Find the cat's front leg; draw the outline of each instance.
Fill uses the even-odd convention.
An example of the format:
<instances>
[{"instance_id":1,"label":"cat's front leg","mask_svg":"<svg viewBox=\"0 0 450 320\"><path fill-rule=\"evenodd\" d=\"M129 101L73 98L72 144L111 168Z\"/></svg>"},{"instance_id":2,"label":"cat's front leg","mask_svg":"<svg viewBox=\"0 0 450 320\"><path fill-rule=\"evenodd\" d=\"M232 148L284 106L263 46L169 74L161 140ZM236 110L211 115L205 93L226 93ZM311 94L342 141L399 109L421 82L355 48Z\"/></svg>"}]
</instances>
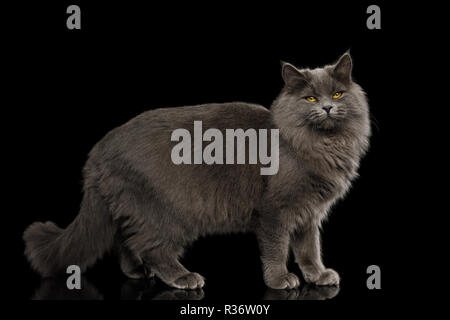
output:
<instances>
[{"instance_id":1,"label":"cat's front leg","mask_svg":"<svg viewBox=\"0 0 450 320\"><path fill-rule=\"evenodd\" d=\"M340 278L337 272L332 269L325 268L322 262L321 254L320 231L318 225L314 224L301 227L291 234L291 247L294 253L295 259L302 272L306 282L321 285L339 285Z\"/></svg>"},{"instance_id":2,"label":"cat's front leg","mask_svg":"<svg viewBox=\"0 0 450 320\"><path fill-rule=\"evenodd\" d=\"M262 220L259 227L256 232L261 252L261 259L263 264L264 280L267 286L273 289L289 289L296 288L301 284L298 278L295 274L288 272L286 264L289 250L289 232L277 221L270 219Z\"/></svg>"}]
</instances>

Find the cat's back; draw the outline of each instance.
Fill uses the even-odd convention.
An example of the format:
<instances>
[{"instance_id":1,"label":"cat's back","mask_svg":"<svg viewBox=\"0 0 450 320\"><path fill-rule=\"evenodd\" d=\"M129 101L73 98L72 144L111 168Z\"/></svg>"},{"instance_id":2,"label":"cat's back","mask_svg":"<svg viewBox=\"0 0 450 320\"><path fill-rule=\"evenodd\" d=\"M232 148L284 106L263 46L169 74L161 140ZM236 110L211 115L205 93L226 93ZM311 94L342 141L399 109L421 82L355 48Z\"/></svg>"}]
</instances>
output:
<instances>
[{"instance_id":1,"label":"cat's back","mask_svg":"<svg viewBox=\"0 0 450 320\"><path fill-rule=\"evenodd\" d=\"M232 102L230 103L216 103L160 109L151 110L143 113L129 122L129 124L147 122L152 128L171 129L183 128L190 130L193 126L193 121L202 121L203 126L209 128L215 127L219 129L232 128L253 128L266 127L271 125L271 115L270 111L260 105L241 102Z\"/></svg>"},{"instance_id":2,"label":"cat's back","mask_svg":"<svg viewBox=\"0 0 450 320\"><path fill-rule=\"evenodd\" d=\"M114 171L118 175L138 177L146 182L159 196L175 207L176 211L183 211L200 219L212 228L215 224L223 229L240 219L243 224L249 219L252 211L263 192L264 184L260 171L261 165L255 164L238 164L225 164L225 157L222 164L194 164L194 148L203 148L211 142L203 141L201 146L194 142L194 121L201 122L202 133L211 128L219 129L223 136L223 158L226 153L225 129L232 129L267 129L273 128L271 113L264 107L253 104L235 102L233 103L210 104L162 109L147 111L112 131L94 148L91 157L96 163L101 162L104 167L120 168L121 172ZM177 129L185 129L190 135L192 164L175 164L171 159L172 150L180 141L171 141L172 132Z\"/></svg>"},{"instance_id":3,"label":"cat's back","mask_svg":"<svg viewBox=\"0 0 450 320\"><path fill-rule=\"evenodd\" d=\"M188 106L155 109L144 112L120 126L110 131L92 150L90 155L96 158L100 155L104 158L116 157L124 154L146 152L149 148L156 152L174 147L171 141L172 132L177 129L186 129L193 137L194 131L194 121L201 122L203 132L210 128L222 130L228 129L273 128L273 123L270 111L260 105L241 102L232 102L230 103L216 103Z\"/></svg>"}]
</instances>

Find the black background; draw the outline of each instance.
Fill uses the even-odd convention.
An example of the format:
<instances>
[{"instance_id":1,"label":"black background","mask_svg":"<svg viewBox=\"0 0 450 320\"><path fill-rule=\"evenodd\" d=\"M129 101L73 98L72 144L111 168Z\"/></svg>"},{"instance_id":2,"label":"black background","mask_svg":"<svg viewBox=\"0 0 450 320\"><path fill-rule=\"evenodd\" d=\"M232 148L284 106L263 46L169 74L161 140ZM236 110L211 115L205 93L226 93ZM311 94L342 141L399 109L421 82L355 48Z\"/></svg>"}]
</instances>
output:
<instances>
[{"instance_id":1,"label":"black background","mask_svg":"<svg viewBox=\"0 0 450 320\"><path fill-rule=\"evenodd\" d=\"M315 67L331 63L349 48L354 61L354 78L367 92L370 104L373 133L370 151L361 164L360 175L346 199L337 204L323 229L323 249L325 264L339 272L342 278L340 292L327 302L336 305L356 301L376 306L380 303L397 299L399 294L394 288L400 282L404 238L399 224L405 215L400 208L403 197L400 193L405 184L400 158L408 144L399 144L406 133L398 128L401 111L396 109L400 67L409 65L402 48L409 43L409 31L402 28L401 11L378 1L382 11L382 30L366 29L366 7L373 3L345 4L318 3L314 5L272 3L251 5L220 3L158 6L150 3L113 2L63 1L56 4L25 5L16 9L17 19L9 25L10 56L7 61L12 69L8 88L13 96L8 109L12 113L8 120L13 126L14 143L8 144L8 159L21 170L16 171L9 198L14 204L10 242L14 279L10 297L29 300L47 285L29 267L23 255L22 231L32 222L50 220L64 228L77 216L81 195L81 170L90 149L108 131L148 109L215 102L243 101L257 103L269 107L281 89L280 59L302 67ZM202 238L188 250L184 260L186 267L205 276L204 302L259 301L270 293L264 285L256 240L253 235L231 235ZM86 278L95 289L96 296L109 300L134 297L143 292L146 300L171 290L160 283L132 284L133 291L112 257L107 256L86 273ZM66 29L66 7L71 4L81 5L82 30ZM380 266L382 273L382 290L368 290L366 268L373 264ZM47 297L64 298L64 294L55 290Z\"/></svg>"}]
</instances>

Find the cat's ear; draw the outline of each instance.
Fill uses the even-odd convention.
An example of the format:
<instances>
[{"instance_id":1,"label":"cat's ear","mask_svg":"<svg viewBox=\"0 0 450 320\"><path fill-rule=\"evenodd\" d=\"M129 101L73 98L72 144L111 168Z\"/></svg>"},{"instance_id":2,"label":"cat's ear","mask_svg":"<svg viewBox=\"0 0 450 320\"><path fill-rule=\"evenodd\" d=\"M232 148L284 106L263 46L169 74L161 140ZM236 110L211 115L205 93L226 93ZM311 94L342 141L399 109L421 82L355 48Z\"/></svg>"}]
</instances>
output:
<instances>
[{"instance_id":1,"label":"cat's ear","mask_svg":"<svg viewBox=\"0 0 450 320\"><path fill-rule=\"evenodd\" d=\"M352 82L352 59L349 52L348 51L342 55L336 63L336 64L332 66L332 73L335 78L341 82L345 84L348 84Z\"/></svg>"},{"instance_id":2,"label":"cat's ear","mask_svg":"<svg viewBox=\"0 0 450 320\"><path fill-rule=\"evenodd\" d=\"M294 66L293 65L283 61L281 61L281 71L282 77L288 89L300 88L306 84L307 84L307 81L304 74Z\"/></svg>"}]
</instances>

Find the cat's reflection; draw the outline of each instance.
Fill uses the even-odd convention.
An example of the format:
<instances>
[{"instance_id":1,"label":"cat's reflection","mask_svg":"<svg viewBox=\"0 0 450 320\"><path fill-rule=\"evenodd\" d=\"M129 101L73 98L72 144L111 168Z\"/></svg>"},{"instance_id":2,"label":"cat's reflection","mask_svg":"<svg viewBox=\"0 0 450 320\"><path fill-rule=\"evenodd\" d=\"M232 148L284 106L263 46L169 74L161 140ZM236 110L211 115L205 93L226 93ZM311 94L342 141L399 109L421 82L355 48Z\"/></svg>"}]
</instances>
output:
<instances>
[{"instance_id":1,"label":"cat's reflection","mask_svg":"<svg viewBox=\"0 0 450 320\"><path fill-rule=\"evenodd\" d=\"M181 290L170 288L152 279L148 280L130 280L124 282L120 291L120 299L125 300L201 300L204 296L203 290ZM81 282L81 289L68 290L66 283L66 279L54 278L42 279L39 287L31 298L33 300L103 300L103 296L92 283L83 278Z\"/></svg>"},{"instance_id":2,"label":"cat's reflection","mask_svg":"<svg viewBox=\"0 0 450 320\"><path fill-rule=\"evenodd\" d=\"M144 280L133 280L129 279L124 282L120 291L120 298L123 300L199 300L203 299L205 295L203 289L191 290L183 290L170 288L159 282L154 279ZM82 280L80 290L68 290L65 279L51 278L42 280L39 287L34 294L31 299L36 300L103 300L103 296L90 282L85 279ZM339 287L333 286L317 286L305 284L300 289L284 290L267 289L263 298L265 300L324 300L334 298L339 292Z\"/></svg>"},{"instance_id":3,"label":"cat's reflection","mask_svg":"<svg viewBox=\"0 0 450 320\"><path fill-rule=\"evenodd\" d=\"M204 298L204 294L203 290L182 290L169 288L152 279L148 281L129 280L124 283L121 290L121 299L128 300L200 300ZM339 287L335 286L318 286L306 284L299 289L283 290L267 289L263 298L265 300L324 300L334 298L339 292Z\"/></svg>"},{"instance_id":4,"label":"cat's reflection","mask_svg":"<svg viewBox=\"0 0 450 320\"><path fill-rule=\"evenodd\" d=\"M123 284L121 290L121 299L126 300L200 300L204 298L204 292L202 289L192 290L185 290L169 288L152 279L144 281L140 280L133 280L129 279Z\"/></svg>"},{"instance_id":5,"label":"cat's reflection","mask_svg":"<svg viewBox=\"0 0 450 320\"><path fill-rule=\"evenodd\" d=\"M317 286L308 284L304 284L300 289L282 290L271 289L267 289L263 298L265 300L325 300L334 298L339 292L339 287L335 286Z\"/></svg>"},{"instance_id":6,"label":"cat's reflection","mask_svg":"<svg viewBox=\"0 0 450 320\"><path fill-rule=\"evenodd\" d=\"M81 281L81 289L77 289L69 290L66 284L66 279L54 278L50 278L48 279L43 279L41 282L39 287L31 298L33 300L103 300L103 296L90 282L83 278Z\"/></svg>"}]
</instances>

